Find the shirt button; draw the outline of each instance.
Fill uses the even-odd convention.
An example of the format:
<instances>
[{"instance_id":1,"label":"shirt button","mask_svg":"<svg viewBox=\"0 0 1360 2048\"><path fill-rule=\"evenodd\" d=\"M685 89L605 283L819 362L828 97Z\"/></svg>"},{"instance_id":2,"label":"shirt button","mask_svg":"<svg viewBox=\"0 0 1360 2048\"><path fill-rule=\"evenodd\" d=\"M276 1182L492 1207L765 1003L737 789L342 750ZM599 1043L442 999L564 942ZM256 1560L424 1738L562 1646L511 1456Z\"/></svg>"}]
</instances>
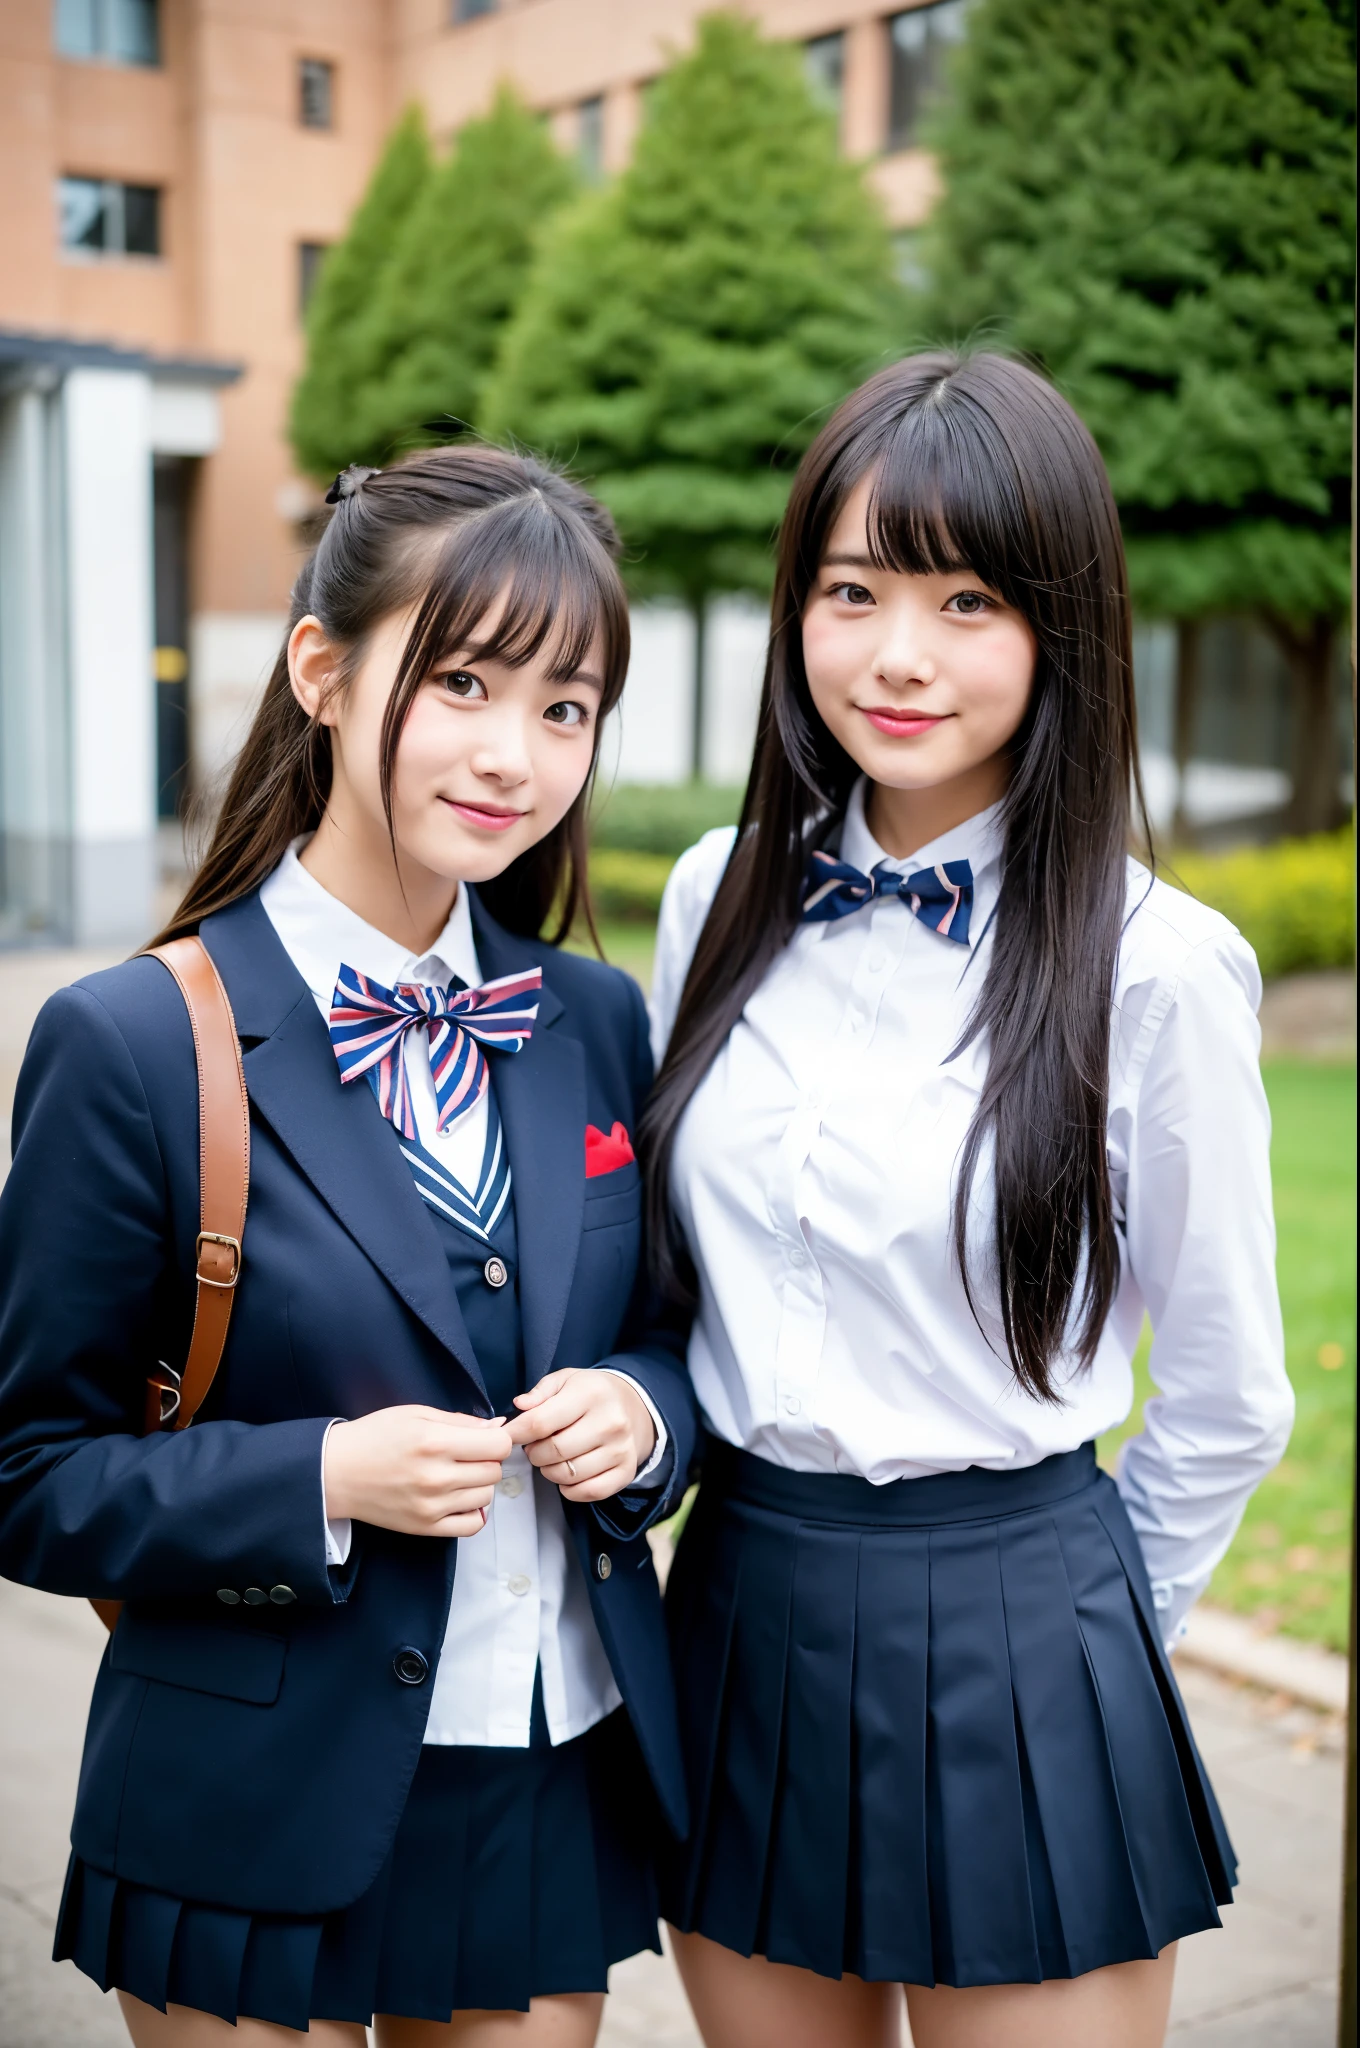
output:
<instances>
[{"instance_id":1,"label":"shirt button","mask_svg":"<svg viewBox=\"0 0 1360 2048\"><path fill-rule=\"evenodd\" d=\"M239 1592L231 1588L220 1588L216 1595L218 1601L228 1606L233 1606L240 1604L241 1596Z\"/></svg>"},{"instance_id":2,"label":"shirt button","mask_svg":"<svg viewBox=\"0 0 1360 2048\"><path fill-rule=\"evenodd\" d=\"M252 1586L246 1588L243 1596L245 1604L252 1606L259 1606L268 1603L269 1595L263 1588Z\"/></svg>"},{"instance_id":3,"label":"shirt button","mask_svg":"<svg viewBox=\"0 0 1360 2048\"><path fill-rule=\"evenodd\" d=\"M514 1596L521 1597L528 1593L531 1585L531 1579L525 1574L516 1574L509 1577L507 1581L507 1589Z\"/></svg>"},{"instance_id":4,"label":"shirt button","mask_svg":"<svg viewBox=\"0 0 1360 2048\"><path fill-rule=\"evenodd\" d=\"M887 954L880 949L876 948L870 952L866 962L867 967L870 972L881 973L887 964Z\"/></svg>"},{"instance_id":5,"label":"shirt button","mask_svg":"<svg viewBox=\"0 0 1360 2048\"><path fill-rule=\"evenodd\" d=\"M802 1403L798 1396L791 1394L785 1397L783 1405L786 1415L795 1416L801 1412Z\"/></svg>"},{"instance_id":6,"label":"shirt button","mask_svg":"<svg viewBox=\"0 0 1360 2048\"><path fill-rule=\"evenodd\" d=\"M612 1560L608 1554L602 1552L596 1556L595 1567L597 1578L602 1582L609 1579L612 1573Z\"/></svg>"},{"instance_id":7,"label":"shirt button","mask_svg":"<svg viewBox=\"0 0 1360 2048\"><path fill-rule=\"evenodd\" d=\"M523 1483L520 1477L511 1474L499 1483L499 1491L508 1498L516 1498L523 1492Z\"/></svg>"},{"instance_id":8,"label":"shirt button","mask_svg":"<svg viewBox=\"0 0 1360 2048\"><path fill-rule=\"evenodd\" d=\"M269 1589L269 1598L272 1604L280 1606L291 1604L297 1599L295 1591L290 1587L284 1584L277 1584Z\"/></svg>"},{"instance_id":9,"label":"shirt button","mask_svg":"<svg viewBox=\"0 0 1360 2048\"><path fill-rule=\"evenodd\" d=\"M483 1269L485 1281L492 1289L500 1289L505 1285L509 1277L508 1269L505 1263L498 1257L493 1256L486 1261Z\"/></svg>"}]
</instances>

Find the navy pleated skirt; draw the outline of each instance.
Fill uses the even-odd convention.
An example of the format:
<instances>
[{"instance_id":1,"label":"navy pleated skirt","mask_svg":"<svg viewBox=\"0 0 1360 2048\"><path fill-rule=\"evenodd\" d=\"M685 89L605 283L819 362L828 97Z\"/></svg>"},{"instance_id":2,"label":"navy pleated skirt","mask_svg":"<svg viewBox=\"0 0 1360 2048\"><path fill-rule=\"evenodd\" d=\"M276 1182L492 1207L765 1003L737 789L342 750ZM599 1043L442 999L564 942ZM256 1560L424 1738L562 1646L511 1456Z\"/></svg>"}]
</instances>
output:
<instances>
[{"instance_id":1,"label":"navy pleated skirt","mask_svg":"<svg viewBox=\"0 0 1360 2048\"><path fill-rule=\"evenodd\" d=\"M162 2010L171 2002L233 2020L250 2017L305 2032L311 2019L369 2023L375 2013L447 2022L459 2010L527 2010L533 1996L606 1990L609 1965L658 1942L652 1798L626 1715L621 1709L583 1736L555 1750L425 1746L390 1854L372 1887L350 1908L320 1919L245 1914L187 1901L127 1883L72 1858L58 1921L54 1958L70 1958L103 1988L117 1987Z\"/></svg>"},{"instance_id":2,"label":"navy pleated skirt","mask_svg":"<svg viewBox=\"0 0 1360 2048\"><path fill-rule=\"evenodd\" d=\"M1088 1446L1019 1472L962 1471L876 1487L855 1477L796 1474L724 1445L712 1445L666 1594L693 1811L692 1836L662 1877L662 1913L681 1929L826 1976L961 1987L1065 1978L1155 1954L1174 1940L1215 1924L1237 1878L1233 1853L1160 1640L1144 1565L1120 1497Z\"/></svg>"}]
</instances>

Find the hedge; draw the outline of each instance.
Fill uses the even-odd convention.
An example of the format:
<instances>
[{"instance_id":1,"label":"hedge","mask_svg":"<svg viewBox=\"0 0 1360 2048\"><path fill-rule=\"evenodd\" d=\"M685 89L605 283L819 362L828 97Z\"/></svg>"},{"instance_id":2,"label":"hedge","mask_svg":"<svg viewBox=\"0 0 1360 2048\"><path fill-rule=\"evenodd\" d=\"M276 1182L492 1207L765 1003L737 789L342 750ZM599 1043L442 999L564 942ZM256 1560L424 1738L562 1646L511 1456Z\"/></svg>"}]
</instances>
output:
<instances>
[{"instance_id":1,"label":"hedge","mask_svg":"<svg viewBox=\"0 0 1360 2048\"><path fill-rule=\"evenodd\" d=\"M1162 878L1227 915L1253 946L1266 979L1303 970L1349 966L1354 960L1354 834L1350 829L1216 855L1180 852L1158 864ZM611 791L592 824L591 891L597 914L612 919L654 922L674 858L712 826L735 821L741 792L699 784L671 786L620 786Z\"/></svg>"},{"instance_id":2,"label":"hedge","mask_svg":"<svg viewBox=\"0 0 1360 2048\"><path fill-rule=\"evenodd\" d=\"M741 806L743 789L699 782L672 785L619 784L597 793L591 823L591 836L594 847L676 857L711 829L736 822Z\"/></svg>"},{"instance_id":3,"label":"hedge","mask_svg":"<svg viewBox=\"0 0 1360 2048\"><path fill-rule=\"evenodd\" d=\"M1353 829L1349 829L1216 855L1178 853L1161 867L1162 877L1225 914L1254 948L1265 979L1293 972L1349 966L1354 960L1355 849Z\"/></svg>"}]
</instances>

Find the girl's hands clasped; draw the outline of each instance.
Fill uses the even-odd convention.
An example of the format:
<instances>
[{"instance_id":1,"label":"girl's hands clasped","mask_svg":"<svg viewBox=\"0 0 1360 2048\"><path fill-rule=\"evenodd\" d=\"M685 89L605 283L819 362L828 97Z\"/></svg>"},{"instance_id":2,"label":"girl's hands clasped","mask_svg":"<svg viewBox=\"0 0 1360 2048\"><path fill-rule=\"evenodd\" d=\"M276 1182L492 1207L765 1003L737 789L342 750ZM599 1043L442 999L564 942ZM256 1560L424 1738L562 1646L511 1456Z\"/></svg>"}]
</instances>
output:
<instances>
[{"instance_id":1,"label":"girl's hands clasped","mask_svg":"<svg viewBox=\"0 0 1360 2048\"><path fill-rule=\"evenodd\" d=\"M519 1414L511 1418L506 1429L512 1442L524 1446L531 1463L571 1501L594 1502L609 1498L627 1487L651 1455L657 1435L650 1411L634 1387L615 1373L586 1369L568 1369L551 1372L514 1400Z\"/></svg>"},{"instance_id":2,"label":"girl's hands clasped","mask_svg":"<svg viewBox=\"0 0 1360 2048\"><path fill-rule=\"evenodd\" d=\"M513 1440L507 1424L414 1404L382 1409L351 1421L336 1422L328 1433L323 1463L324 1508L329 1519L351 1519L406 1534L442 1537L466 1537L480 1533Z\"/></svg>"}]
</instances>

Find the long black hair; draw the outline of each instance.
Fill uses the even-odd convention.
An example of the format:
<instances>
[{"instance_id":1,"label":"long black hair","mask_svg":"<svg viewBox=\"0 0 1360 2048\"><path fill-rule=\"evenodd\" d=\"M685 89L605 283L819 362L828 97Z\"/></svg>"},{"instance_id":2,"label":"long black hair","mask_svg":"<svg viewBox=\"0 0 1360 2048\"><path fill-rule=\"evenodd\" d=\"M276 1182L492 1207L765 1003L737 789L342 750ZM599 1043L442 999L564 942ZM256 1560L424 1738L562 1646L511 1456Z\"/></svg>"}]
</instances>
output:
<instances>
[{"instance_id":1,"label":"long black hair","mask_svg":"<svg viewBox=\"0 0 1360 2048\"><path fill-rule=\"evenodd\" d=\"M414 604L417 608L385 712L379 774L390 834L392 827L392 784L400 735L416 695L439 659L456 648L519 665L551 647L553 676L571 677L598 640L604 683L591 769L580 795L556 828L477 892L492 914L514 932L534 936L553 915L552 943L560 943L580 911L593 933L586 879L586 821L603 719L621 695L629 660L629 613L616 566L618 537L609 514L571 479L533 457L484 445L419 452L384 470L352 470L336 481L336 511L294 586L287 633L225 792L205 857L158 942L195 930L202 919L253 890L272 871L293 839L317 828L332 781L330 729L304 712L290 689L287 641L299 619L314 614L341 653L334 688L343 689L359 664L368 637L381 620ZM506 597L492 634L484 628L502 594Z\"/></svg>"},{"instance_id":2,"label":"long black hair","mask_svg":"<svg viewBox=\"0 0 1360 2048\"><path fill-rule=\"evenodd\" d=\"M801 461L780 535L770 641L754 759L733 852L700 936L642 1133L656 1274L667 1293L693 1299L693 1273L672 1212L668 1176L681 1113L757 987L796 929L807 852L836 829L859 771L815 711L803 663L801 620L832 526L855 485L872 475L868 544L878 567L915 574L970 570L1028 619L1038 646L1031 698L1011 751L1001 884L990 969L958 1048L985 1037L989 1058L981 1098L961 1154L954 1198L954 1246L971 1306L978 1298L965 1235L970 1191L989 1140L994 1154L995 1276L1008 1355L1019 1385L1045 1402L1062 1399L1053 1366L1070 1343L1080 1366L1089 1365L1119 1282L1119 1254L1105 1153L1111 1004L1133 804L1147 833L1138 774L1127 581L1117 515L1099 452L1070 406L1034 371L995 353L915 355L877 374L841 405Z\"/></svg>"}]
</instances>

